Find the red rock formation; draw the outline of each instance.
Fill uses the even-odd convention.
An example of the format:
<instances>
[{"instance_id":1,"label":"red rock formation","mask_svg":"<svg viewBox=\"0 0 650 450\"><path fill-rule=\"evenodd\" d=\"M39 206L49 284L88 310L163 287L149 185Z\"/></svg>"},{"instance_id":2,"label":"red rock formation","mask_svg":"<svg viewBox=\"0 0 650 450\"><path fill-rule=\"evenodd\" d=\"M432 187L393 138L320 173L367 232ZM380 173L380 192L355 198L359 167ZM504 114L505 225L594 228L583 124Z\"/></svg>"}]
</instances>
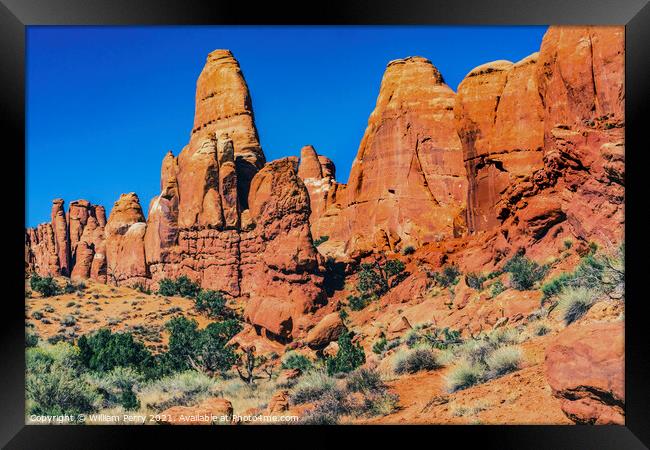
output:
<instances>
[{"instance_id":1,"label":"red rock formation","mask_svg":"<svg viewBox=\"0 0 650 450\"><path fill-rule=\"evenodd\" d=\"M564 330L547 350L545 363L548 380L554 395L562 400L562 409L568 417L577 423L588 424L615 424L624 425L624 404L625 400L624 377L624 335L623 322L611 322L609 323L594 323L586 325L573 325Z\"/></svg>"},{"instance_id":2,"label":"red rock formation","mask_svg":"<svg viewBox=\"0 0 650 450\"><path fill-rule=\"evenodd\" d=\"M528 183L533 173L542 166L543 130L543 113L536 82L537 53L515 64L505 61L497 61L474 68L459 85L455 111L458 130L463 146L463 151L469 184L467 206L468 229L473 232L493 228L499 224L499 202L504 191L513 183Z\"/></svg>"},{"instance_id":3,"label":"red rock formation","mask_svg":"<svg viewBox=\"0 0 650 450\"><path fill-rule=\"evenodd\" d=\"M42 276L52 276L60 274L59 258L58 257L54 232L51 223L39 224L36 228L30 228L26 230L26 266L31 270Z\"/></svg>"},{"instance_id":4,"label":"red rock formation","mask_svg":"<svg viewBox=\"0 0 650 450\"><path fill-rule=\"evenodd\" d=\"M329 216L325 227L315 222L319 234L331 237L324 246L329 254L341 257L377 250L395 251L408 245L419 246L425 243L462 234L464 229L464 209L466 194L466 184L460 143L455 128L453 112L455 94L444 82L440 72L427 60L418 56L389 62L383 78L376 107L369 119L367 128L351 171L349 182L345 189L336 189L336 203L328 201L326 213L319 211L318 216ZM319 182L315 155L308 150L303 154L305 178L317 181L306 183L313 197L322 196L323 186L331 183ZM317 208L324 202L316 199Z\"/></svg>"},{"instance_id":5,"label":"red rock formation","mask_svg":"<svg viewBox=\"0 0 650 450\"><path fill-rule=\"evenodd\" d=\"M120 195L119 200L115 202L105 228L106 242L106 258L108 282L120 285L132 285L136 283L147 283L149 276L145 255L144 237L146 229L146 225L138 197L134 192Z\"/></svg>"},{"instance_id":6,"label":"red rock formation","mask_svg":"<svg viewBox=\"0 0 650 450\"><path fill-rule=\"evenodd\" d=\"M248 196L248 187L253 176L265 164L265 157L260 145L254 121L251 98L239 64L229 50L215 50L208 55L206 63L197 81L195 118L188 152L193 155L211 135L218 137L225 133L232 138L239 177L239 198L245 202ZM247 205L243 203L242 208L246 209Z\"/></svg>"},{"instance_id":7,"label":"red rock formation","mask_svg":"<svg viewBox=\"0 0 650 450\"><path fill-rule=\"evenodd\" d=\"M315 308L322 297L322 277L318 276L318 255L314 247L309 227L309 194L297 174L295 161L288 158L268 163L252 180L249 196L250 214L255 226L254 230L242 235L241 250L242 289L251 293L251 298L246 307L245 316L251 323L268 331L275 337L290 338L300 326L296 326L297 319Z\"/></svg>"},{"instance_id":8,"label":"red rock formation","mask_svg":"<svg viewBox=\"0 0 650 450\"><path fill-rule=\"evenodd\" d=\"M58 268L61 275L67 276L71 273L70 253L70 241L68 223L64 208L64 200L60 199L55 199L53 202L51 217L52 231L53 229L56 250L56 254L58 258Z\"/></svg>"}]
</instances>

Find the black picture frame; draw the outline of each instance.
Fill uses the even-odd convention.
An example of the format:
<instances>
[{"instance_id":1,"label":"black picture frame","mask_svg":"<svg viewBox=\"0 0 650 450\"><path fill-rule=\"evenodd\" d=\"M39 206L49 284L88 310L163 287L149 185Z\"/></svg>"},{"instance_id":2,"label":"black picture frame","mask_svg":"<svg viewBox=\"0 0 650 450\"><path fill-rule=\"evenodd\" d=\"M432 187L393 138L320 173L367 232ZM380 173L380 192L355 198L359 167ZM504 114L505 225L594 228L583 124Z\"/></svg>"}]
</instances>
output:
<instances>
[{"instance_id":1,"label":"black picture frame","mask_svg":"<svg viewBox=\"0 0 650 450\"><path fill-rule=\"evenodd\" d=\"M478 426L444 427L439 426L397 427L339 427L335 433L319 433L318 445L343 443L342 433L355 432L381 441L389 433L414 445L419 438L434 444L449 442L462 443L469 439L479 440L481 448L618 449L647 448L650 442L650 399L649 393L650 367L647 355L648 330L643 293L644 250L642 245L643 208L637 208L643 200L642 149L647 148L646 123L650 93L650 4L645 0L606 1L518 0L454 0L441 2L395 1L386 0L290 4L183 0L0 0L0 88L3 122L7 127L2 139L5 164L4 223L9 226L11 239L4 239L3 278L13 289L6 294L2 306L2 369L0 373L0 403L3 413L0 417L0 444L7 448L127 448L133 445L134 434L146 439L183 440L187 447L207 432L214 445L226 445L224 432L231 439L246 433L247 438L238 444L248 448L253 429L260 432L260 427L167 427L121 427L99 426L86 427L26 426L24 422L24 304L21 299L24 249L20 243L20 235L24 233L25 191L15 190L25 168L25 30L29 25L92 25L321 24L346 25L350 24L513 25L565 24L626 25L626 136L627 160L626 239L633 244L626 247L626 426ZM295 427L289 431L281 427L262 427L265 434L284 434L284 438L303 446L310 442L296 436L317 431L310 427Z\"/></svg>"}]
</instances>

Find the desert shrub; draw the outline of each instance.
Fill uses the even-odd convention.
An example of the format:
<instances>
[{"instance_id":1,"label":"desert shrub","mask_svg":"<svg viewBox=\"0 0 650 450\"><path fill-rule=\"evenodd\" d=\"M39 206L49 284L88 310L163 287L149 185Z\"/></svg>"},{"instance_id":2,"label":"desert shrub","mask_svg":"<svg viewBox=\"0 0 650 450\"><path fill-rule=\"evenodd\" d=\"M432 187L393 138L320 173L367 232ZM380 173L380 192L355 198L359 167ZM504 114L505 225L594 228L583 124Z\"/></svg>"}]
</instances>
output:
<instances>
[{"instance_id":1,"label":"desert shrub","mask_svg":"<svg viewBox=\"0 0 650 450\"><path fill-rule=\"evenodd\" d=\"M498 377L519 369L523 358L522 350L516 346L505 346L496 349L492 352L489 355L486 359L487 366L490 371L489 377Z\"/></svg>"},{"instance_id":2,"label":"desert shrub","mask_svg":"<svg viewBox=\"0 0 650 450\"><path fill-rule=\"evenodd\" d=\"M365 263L361 264L359 272L358 281L356 288L362 297L377 296L381 296L402 280L405 274L404 270L405 266L403 262L398 260L388 260L383 265L376 261L373 263Z\"/></svg>"},{"instance_id":3,"label":"desert shrub","mask_svg":"<svg viewBox=\"0 0 650 450\"><path fill-rule=\"evenodd\" d=\"M179 296L191 298L196 297L200 290L199 284L194 282L184 275L182 275L174 280L167 278L162 279L159 283L159 294L165 296Z\"/></svg>"},{"instance_id":4,"label":"desert shrub","mask_svg":"<svg viewBox=\"0 0 650 450\"><path fill-rule=\"evenodd\" d=\"M510 273L510 280L512 287L518 290L530 290L539 281L544 278L548 267L542 266L520 254L518 254L508 261L504 266L504 271Z\"/></svg>"},{"instance_id":5,"label":"desert shrub","mask_svg":"<svg viewBox=\"0 0 650 450\"><path fill-rule=\"evenodd\" d=\"M485 367L477 363L473 363L463 360L453 368L448 374L446 378L447 385L449 392L454 392L460 390L465 389L481 382L485 373Z\"/></svg>"},{"instance_id":6,"label":"desert shrub","mask_svg":"<svg viewBox=\"0 0 650 450\"><path fill-rule=\"evenodd\" d=\"M199 403L201 400L218 392L218 382L213 378L209 377L202 373L192 370L169 375L148 383L137 390L137 395L142 407L156 411L161 411L172 406L183 405L193 405Z\"/></svg>"},{"instance_id":7,"label":"desert shrub","mask_svg":"<svg viewBox=\"0 0 650 450\"><path fill-rule=\"evenodd\" d=\"M151 354L142 343L135 341L131 333L113 333L109 330L104 328L92 334L82 336L78 339L77 343L80 353L80 360L83 366L93 371L102 372L110 371L117 367L130 367L136 369L141 369L151 363Z\"/></svg>"},{"instance_id":8,"label":"desert shrub","mask_svg":"<svg viewBox=\"0 0 650 450\"><path fill-rule=\"evenodd\" d=\"M342 321L344 321L348 318L349 314L345 309L340 309L339 312L339 316Z\"/></svg>"},{"instance_id":9,"label":"desert shrub","mask_svg":"<svg viewBox=\"0 0 650 450\"><path fill-rule=\"evenodd\" d=\"M131 368L123 367L117 367L108 372L100 372L90 373L86 378L89 384L93 386L102 396L102 408L109 408L121 406L126 410L135 410L139 408L139 402L133 390L139 386L143 381L143 377L141 373Z\"/></svg>"},{"instance_id":10,"label":"desert shrub","mask_svg":"<svg viewBox=\"0 0 650 450\"><path fill-rule=\"evenodd\" d=\"M364 309L371 301L370 297L361 296L349 295L347 298L349 303L350 309L354 311L358 311Z\"/></svg>"},{"instance_id":11,"label":"desert shrub","mask_svg":"<svg viewBox=\"0 0 650 450\"><path fill-rule=\"evenodd\" d=\"M308 371L312 366L311 361L305 356L293 351L285 353L281 366L284 369L297 369L303 372Z\"/></svg>"},{"instance_id":12,"label":"desert shrub","mask_svg":"<svg viewBox=\"0 0 650 450\"><path fill-rule=\"evenodd\" d=\"M481 274L473 273L468 273L465 277L465 281L468 286L473 289L481 291L483 288L483 283L488 279Z\"/></svg>"},{"instance_id":13,"label":"desert shrub","mask_svg":"<svg viewBox=\"0 0 650 450\"><path fill-rule=\"evenodd\" d=\"M61 290L52 277L41 277L37 274L33 274L30 280L30 286L32 290L40 293L44 297L48 297L60 294Z\"/></svg>"},{"instance_id":14,"label":"desert shrub","mask_svg":"<svg viewBox=\"0 0 650 450\"><path fill-rule=\"evenodd\" d=\"M26 385L27 413L43 415L74 415L96 411L100 397L97 391L82 379L78 349L67 343L60 343L49 346L29 348L26 353Z\"/></svg>"},{"instance_id":15,"label":"desert shrub","mask_svg":"<svg viewBox=\"0 0 650 450\"><path fill-rule=\"evenodd\" d=\"M41 320L43 318L43 314L42 311L35 311L31 314L32 318L33 318L37 320Z\"/></svg>"},{"instance_id":16,"label":"desert shrub","mask_svg":"<svg viewBox=\"0 0 650 450\"><path fill-rule=\"evenodd\" d=\"M378 354L379 354L383 353L386 349L387 343L388 342L385 336L382 335L379 340L376 341L373 345L372 349L373 353Z\"/></svg>"},{"instance_id":17,"label":"desert shrub","mask_svg":"<svg viewBox=\"0 0 650 450\"><path fill-rule=\"evenodd\" d=\"M417 348L399 353L396 358L394 369L396 374L414 373L426 370L434 370L440 367L433 351L427 348Z\"/></svg>"},{"instance_id":18,"label":"desert shrub","mask_svg":"<svg viewBox=\"0 0 650 450\"><path fill-rule=\"evenodd\" d=\"M71 315L65 315L61 321L61 325L66 326L68 327L73 326L76 324L76 319Z\"/></svg>"},{"instance_id":19,"label":"desert shrub","mask_svg":"<svg viewBox=\"0 0 650 450\"><path fill-rule=\"evenodd\" d=\"M565 287L570 285L575 279L574 274L570 273L562 273L543 284L541 289L544 295L544 299L548 299L557 296Z\"/></svg>"},{"instance_id":20,"label":"desert shrub","mask_svg":"<svg viewBox=\"0 0 650 450\"><path fill-rule=\"evenodd\" d=\"M505 285L500 281L502 280L497 280L492 284L490 294L493 298L497 296L501 293L505 291L506 289Z\"/></svg>"},{"instance_id":21,"label":"desert shrub","mask_svg":"<svg viewBox=\"0 0 650 450\"><path fill-rule=\"evenodd\" d=\"M543 336L549 333L551 330L550 326L545 322L539 322L534 325L533 333L537 336Z\"/></svg>"},{"instance_id":22,"label":"desert shrub","mask_svg":"<svg viewBox=\"0 0 650 450\"><path fill-rule=\"evenodd\" d=\"M364 296L375 295L380 296L388 290L388 284L385 279L380 273L379 270L376 270L374 265L367 263L361 264L361 269L359 272L359 276L357 286L357 290Z\"/></svg>"},{"instance_id":23,"label":"desert shrub","mask_svg":"<svg viewBox=\"0 0 650 450\"><path fill-rule=\"evenodd\" d=\"M325 373L321 371L311 371L301 377L290 393L290 401L294 404L310 403L316 401L327 392L336 388L336 381Z\"/></svg>"},{"instance_id":24,"label":"desert shrub","mask_svg":"<svg viewBox=\"0 0 650 450\"><path fill-rule=\"evenodd\" d=\"M410 246L406 246L403 251L403 255L410 255L416 252L414 247L409 245Z\"/></svg>"},{"instance_id":25,"label":"desert shrub","mask_svg":"<svg viewBox=\"0 0 650 450\"><path fill-rule=\"evenodd\" d=\"M352 332L347 332L340 335L338 342L339 348L335 357L326 359L326 366L328 374L331 375L338 373L345 373L350 372L365 363L365 353L362 347L358 344L352 344Z\"/></svg>"},{"instance_id":26,"label":"desert shrub","mask_svg":"<svg viewBox=\"0 0 650 450\"><path fill-rule=\"evenodd\" d=\"M564 248L567 250L571 249L573 244L573 241L569 239L567 239L563 241Z\"/></svg>"},{"instance_id":27,"label":"desert shrub","mask_svg":"<svg viewBox=\"0 0 650 450\"><path fill-rule=\"evenodd\" d=\"M475 384L482 383L518 369L523 358L523 354L516 344L520 341L519 330L500 328L496 330L465 341L461 344L447 350L445 361L449 363L455 360L456 364L449 373L447 379L448 388L451 392L468 387Z\"/></svg>"},{"instance_id":28,"label":"desert shrub","mask_svg":"<svg viewBox=\"0 0 650 450\"><path fill-rule=\"evenodd\" d=\"M338 424L341 416L349 412L348 404L345 392L340 389L334 388L324 392L313 409L308 412L302 419L303 424L316 425L334 425Z\"/></svg>"},{"instance_id":29,"label":"desert shrub","mask_svg":"<svg viewBox=\"0 0 650 450\"><path fill-rule=\"evenodd\" d=\"M458 344L462 342L460 331L451 329L447 327L442 329L436 328L430 332L423 335L424 340L432 347L443 350L448 348L451 345Z\"/></svg>"},{"instance_id":30,"label":"desert shrub","mask_svg":"<svg viewBox=\"0 0 650 450\"><path fill-rule=\"evenodd\" d=\"M315 240L314 241L313 243L315 247L317 247L329 240L329 236L321 236Z\"/></svg>"},{"instance_id":31,"label":"desert shrub","mask_svg":"<svg viewBox=\"0 0 650 450\"><path fill-rule=\"evenodd\" d=\"M83 292L86 288L86 287L85 283L81 282L80 282L76 284L70 281L67 281L63 289L63 293L69 294L77 292Z\"/></svg>"},{"instance_id":32,"label":"desert shrub","mask_svg":"<svg viewBox=\"0 0 650 450\"><path fill-rule=\"evenodd\" d=\"M151 289L147 287L144 283L140 282L137 283L136 283L131 287L134 287L132 288L140 292L148 295L151 294Z\"/></svg>"},{"instance_id":33,"label":"desert shrub","mask_svg":"<svg viewBox=\"0 0 650 450\"><path fill-rule=\"evenodd\" d=\"M591 307L594 303L597 297L597 293L593 290L582 287L572 288L564 289L559 296L558 303L556 308L567 326L582 317Z\"/></svg>"},{"instance_id":34,"label":"desert shrub","mask_svg":"<svg viewBox=\"0 0 650 450\"><path fill-rule=\"evenodd\" d=\"M445 265L440 272L431 272L427 275L434 280L437 284L444 288L447 288L457 284L458 282L458 278L461 273L458 268L454 265Z\"/></svg>"},{"instance_id":35,"label":"desert shrub","mask_svg":"<svg viewBox=\"0 0 650 450\"><path fill-rule=\"evenodd\" d=\"M382 392L386 389L386 385L382 380L378 371L364 368L360 368L350 373L346 381L346 389L351 392L369 393Z\"/></svg>"},{"instance_id":36,"label":"desert shrub","mask_svg":"<svg viewBox=\"0 0 650 450\"><path fill-rule=\"evenodd\" d=\"M418 331L419 330L412 329L407 332L407 333L404 339L404 343L410 348L414 347L420 343L422 339L422 337Z\"/></svg>"},{"instance_id":37,"label":"desert shrub","mask_svg":"<svg viewBox=\"0 0 650 450\"><path fill-rule=\"evenodd\" d=\"M214 290L201 290L196 296L195 301L196 309L200 311L207 311L209 315L214 317L220 315L224 312L226 301L222 293Z\"/></svg>"},{"instance_id":38,"label":"desert shrub","mask_svg":"<svg viewBox=\"0 0 650 450\"><path fill-rule=\"evenodd\" d=\"M26 331L25 340L25 346L26 348L35 347L37 346L39 339L39 335L35 333L27 332Z\"/></svg>"}]
</instances>

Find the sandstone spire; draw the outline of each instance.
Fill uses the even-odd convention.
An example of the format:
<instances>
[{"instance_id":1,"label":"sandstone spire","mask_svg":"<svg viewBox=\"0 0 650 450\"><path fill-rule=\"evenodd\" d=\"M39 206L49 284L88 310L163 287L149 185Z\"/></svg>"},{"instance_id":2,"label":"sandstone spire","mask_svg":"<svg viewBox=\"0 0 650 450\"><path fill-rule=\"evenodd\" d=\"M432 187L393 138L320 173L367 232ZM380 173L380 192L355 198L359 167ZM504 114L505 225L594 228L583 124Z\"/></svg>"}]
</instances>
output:
<instances>
[{"instance_id":1,"label":"sandstone spire","mask_svg":"<svg viewBox=\"0 0 650 450\"><path fill-rule=\"evenodd\" d=\"M265 164L265 157L260 144L254 121L251 97L238 62L229 50L215 50L208 55L206 63L197 81L194 124L188 151L191 155L198 151L205 139L211 135L219 138L224 132L232 139L239 180L239 198L245 202L248 195L248 187L253 176ZM248 206L244 204L244 209Z\"/></svg>"}]
</instances>

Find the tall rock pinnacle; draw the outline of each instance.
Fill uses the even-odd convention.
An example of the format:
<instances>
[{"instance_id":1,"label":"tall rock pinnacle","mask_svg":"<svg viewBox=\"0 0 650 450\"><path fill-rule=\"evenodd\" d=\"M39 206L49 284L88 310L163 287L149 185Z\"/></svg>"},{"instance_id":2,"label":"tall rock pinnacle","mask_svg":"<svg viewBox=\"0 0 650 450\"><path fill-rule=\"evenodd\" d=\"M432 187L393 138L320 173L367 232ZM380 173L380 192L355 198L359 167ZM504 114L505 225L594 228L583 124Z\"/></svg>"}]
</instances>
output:
<instances>
[{"instance_id":1,"label":"tall rock pinnacle","mask_svg":"<svg viewBox=\"0 0 650 450\"><path fill-rule=\"evenodd\" d=\"M239 198L245 202L248 195L248 187L253 176L266 162L259 140L254 121L251 97L238 62L229 50L215 50L208 55L206 63L197 81L194 124L188 151L191 155L198 151L204 141L212 135L219 137L225 133L232 139L238 174Z\"/></svg>"}]
</instances>

